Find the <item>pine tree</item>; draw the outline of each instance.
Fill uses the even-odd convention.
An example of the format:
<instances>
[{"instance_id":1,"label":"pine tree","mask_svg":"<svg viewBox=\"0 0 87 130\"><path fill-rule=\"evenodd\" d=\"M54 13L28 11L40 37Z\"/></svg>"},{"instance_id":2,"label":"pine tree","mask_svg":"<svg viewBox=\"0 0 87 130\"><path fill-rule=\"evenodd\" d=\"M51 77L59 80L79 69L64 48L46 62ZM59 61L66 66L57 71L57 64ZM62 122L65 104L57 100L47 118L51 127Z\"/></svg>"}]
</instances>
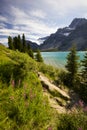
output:
<instances>
[{"instance_id":1,"label":"pine tree","mask_svg":"<svg viewBox=\"0 0 87 130\"><path fill-rule=\"evenodd\" d=\"M23 45L22 52L26 52L27 50L25 38L25 35L23 33L22 38L22 43Z\"/></svg>"},{"instance_id":2,"label":"pine tree","mask_svg":"<svg viewBox=\"0 0 87 130\"><path fill-rule=\"evenodd\" d=\"M31 48L29 42L27 45L27 49L30 50Z\"/></svg>"},{"instance_id":3,"label":"pine tree","mask_svg":"<svg viewBox=\"0 0 87 130\"><path fill-rule=\"evenodd\" d=\"M85 83L87 83L87 51L84 56L84 59L80 62L82 62L82 78L83 78Z\"/></svg>"},{"instance_id":4,"label":"pine tree","mask_svg":"<svg viewBox=\"0 0 87 130\"><path fill-rule=\"evenodd\" d=\"M18 35L17 40L18 50L21 51L22 51L22 44L20 35Z\"/></svg>"},{"instance_id":5,"label":"pine tree","mask_svg":"<svg viewBox=\"0 0 87 130\"><path fill-rule=\"evenodd\" d=\"M38 49L36 56L36 60L39 62L43 62L43 59L39 50Z\"/></svg>"},{"instance_id":6,"label":"pine tree","mask_svg":"<svg viewBox=\"0 0 87 130\"><path fill-rule=\"evenodd\" d=\"M79 57L77 55L76 48L74 47L73 46L70 52L67 57L67 65L65 66L68 72L68 81L67 81L71 87L75 87L76 80L78 73L78 69L79 65L78 61Z\"/></svg>"},{"instance_id":7,"label":"pine tree","mask_svg":"<svg viewBox=\"0 0 87 130\"><path fill-rule=\"evenodd\" d=\"M30 49L29 48L28 53L31 58L34 58L34 55L32 49Z\"/></svg>"},{"instance_id":8,"label":"pine tree","mask_svg":"<svg viewBox=\"0 0 87 130\"><path fill-rule=\"evenodd\" d=\"M13 39L13 45L15 50L18 49L18 38L15 36Z\"/></svg>"},{"instance_id":9,"label":"pine tree","mask_svg":"<svg viewBox=\"0 0 87 130\"><path fill-rule=\"evenodd\" d=\"M12 37L10 35L8 38L8 45L9 49L10 49L14 50L13 41Z\"/></svg>"}]
</instances>

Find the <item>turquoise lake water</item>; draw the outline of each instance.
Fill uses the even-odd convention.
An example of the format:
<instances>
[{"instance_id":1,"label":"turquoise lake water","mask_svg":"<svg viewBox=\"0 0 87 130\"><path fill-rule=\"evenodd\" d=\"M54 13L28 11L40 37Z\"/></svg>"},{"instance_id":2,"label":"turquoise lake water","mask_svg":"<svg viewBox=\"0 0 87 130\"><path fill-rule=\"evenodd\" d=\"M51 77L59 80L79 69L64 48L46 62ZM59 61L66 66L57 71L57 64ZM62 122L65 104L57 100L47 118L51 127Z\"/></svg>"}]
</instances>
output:
<instances>
[{"instance_id":1,"label":"turquoise lake water","mask_svg":"<svg viewBox=\"0 0 87 130\"><path fill-rule=\"evenodd\" d=\"M45 62L46 64L54 66L58 68L64 68L66 64L67 59L66 58L69 52L41 52L41 54L44 60L44 64ZM80 57L80 60L82 60L84 56L85 52L81 51L76 54Z\"/></svg>"}]
</instances>

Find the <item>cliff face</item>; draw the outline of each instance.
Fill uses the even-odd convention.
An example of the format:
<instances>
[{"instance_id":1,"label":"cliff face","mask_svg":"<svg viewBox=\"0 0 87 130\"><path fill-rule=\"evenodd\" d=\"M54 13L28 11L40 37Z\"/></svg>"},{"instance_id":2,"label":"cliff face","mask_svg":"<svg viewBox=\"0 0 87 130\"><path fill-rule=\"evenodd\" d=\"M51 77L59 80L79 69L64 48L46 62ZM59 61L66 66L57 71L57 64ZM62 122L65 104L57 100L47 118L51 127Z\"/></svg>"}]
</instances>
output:
<instances>
[{"instance_id":1,"label":"cliff face","mask_svg":"<svg viewBox=\"0 0 87 130\"><path fill-rule=\"evenodd\" d=\"M76 44L77 48L77 50L85 50L87 47L87 20L82 18L75 18L68 27L66 27L58 29L56 33L52 34L48 37L47 38L40 47L41 50L56 50L65 51L69 50L72 46L74 44Z\"/></svg>"}]
</instances>

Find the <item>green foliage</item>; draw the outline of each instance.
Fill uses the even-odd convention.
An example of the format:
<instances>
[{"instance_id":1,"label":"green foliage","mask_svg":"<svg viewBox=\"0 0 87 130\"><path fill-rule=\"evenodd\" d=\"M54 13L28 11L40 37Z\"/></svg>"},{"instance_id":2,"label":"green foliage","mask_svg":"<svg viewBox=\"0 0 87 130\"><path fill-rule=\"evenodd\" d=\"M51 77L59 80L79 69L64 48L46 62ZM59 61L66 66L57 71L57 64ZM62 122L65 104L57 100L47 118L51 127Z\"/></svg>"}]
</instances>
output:
<instances>
[{"instance_id":1,"label":"green foliage","mask_svg":"<svg viewBox=\"0 0 87 130\"><path fill-rule=\"evenodd\" d=\"M9 130L37 130L35 129L42 130L46 130L51 123L52 117L52 112L50 106L49 108L48 99L47 100L46 96L43 96L41 83L40 82L36 73L35 73L37 69L37 62L28 56L28 54L21 53L17 51L11 51L7 49L3 49L5 50L1 52L1 55L4 51L5 52L2 64L0 61L0 64L0 107L0 129ZM5 60L4 62L4 58L7 58L6 62ZM1 57L0 59L1 61ZM9 85L8 83L9 81Z\"/></svg>"},{"instance_id":2,"label":"green foliage","mask_svg":"<svg viewBox=\"0 0 87 130\"><path fill-rule=\"evenodd\" d=\"M23 49L21 38L19 34L17 39L19 40L17 40L18 46L18 50L21 51L22 51L22 47Z\"/></svg>"},{"instance_id":3,"label":"green foliage","mask_svg":"<svg viewBox=\"0 0 87 130\"><path fill-rule=\"evenodd\" d=\"M2 80L5 84L5 82L9 83L10 81L13 70L13 64L12 66L11 62L9 62L7 63L1 64L0 67L0 80Z\"/></svg>"},{"instance_id":4,"label":"green foliage","mask_svg":"<svg viewBox=\"0 0 87 130\"><path fill-rule=\"evenodd\" d=\"M76 79L78 72L79 63L78 62L78 58L77 54L76 49L77 48L73 47L67 57L67 63L66 68L68 72L68 74L70 78L71 79L67 82L69 83L71 87L75 87Z\"/></svg>"},{"instance_id":5,"label":"green foliage","mask_svg":"<svg viewBox=\"0 0 87 130\"><path fill-rule=\"evenodd\" d=\"M39 50L37 50L36 59L38 62L43 62L43 60L41 54Z\"/></svg>"},{"instance_id":6,"label":"green foliage","mask_svg":"<svg viewBox=\"0 0 87 130\"><path fill-rule=\"evenodd\" d=\"M8 43L9 49L13 49L12 50L14 49L13 42L12 38L9 36L8 39Z\"/></svg>"},{"instance_id":7,"label":"green foliage","mask_svg":"<svg viewBox=\"0 0 87 130\"><path fill-rule=\"evenodd\" d=\"M87 128L87 115L84 114L86 113L70 113L72 114L68 113L70 114L60 114L59 118L58 116L59 120L57 130L86 130Z\"/></svg>"},{"instance_id":8,"label":"green foliage","mask_svg":"<svg viewBox=\"0 0 87 130\"><path fill-rule=\"evenodd\" d=\"M13 85L15 84L11 84L9 87L1 89L0 90L1 94L0 92L0 128L7 130L23 130L21 129L25 130L26 128L29 129L43 129L48 126L47 125L49 122L51 117L50 108L47 101L43 96L42 94L42 90L41 85L35 74L31 73L30 73L28 77L23 81L23 85L20 88L16 86ZM32 82L31 80L32 78Z\"/></svg>"},{"instance_id":9,"label":"green foliage","mask_svg":"<svg viewBox=\"0 0 87 130\"><path fill-rule=\"evenodd\" d=\"M22 43L23 45L22 52L26 52L27 50L25 38L25 35L23 33L22 38Z\"/></svg>"},{"instance_id":10,"label":"green foliage","mask_svg":"<svg viewBox=\"0 0 87 130\"><path fill-rule=\"evenodd\" d=\"M13 40L14 50L18 49L18 40L16 36L13 38Z\"/></svg>"},{"instance_id":11,"label":"green foliage","mask_svg":"<svg viewBox=\"0 0 87 130\"><path fill-rule=\"evenodd\" d=\"M80 84L80 85L78 89L78 92L82 100L84 100L85 103L87 103L87 84L83 82L81 83Z\"/></svg>"},{"instance_id":12,"label":"green foliage","mask_svg":"<svg viewBox=\"0 0 87 130\"><path fill-rule=\"evenodd\" d=\"M81 76L80 79L81 77L80 81L79 86L77 90L81 98L87 103L87 51L84 56L84 59L80 62L82 63L81 66L82 64L81 69Z\"/></svg>"},{"instance_id":13,"label":"green foliage","mask_svg":"<svg viewBox=\"0 0 87 130\"><path fill-rule=\"evenodd\" d=\"M84 56L84 59L82 61L82 70L81 73L82 71L82 76L85 83L87 84L87 51Z\"/></svg>"},{"instance_id":14,"label":"green foliage","mask_svg":"<svg viewBox=\"0 0 87 130\"><path fill-rule=\"evenodd\" d=\"M8 55L4 55L4 58L8 59L5 61L4 60L0 58L1 62L0 63L1 63L0 68L0 79L4 82L8 83L9 84L12 78L14 79L17 84L19 81L19 80L23 80L25 77L26 79L26 77L30 71L36 71L37 66L35 61L34 61L26 54L21 53L17 51L16 52L8 53L6 54Z\"/></svg>"},{"instance_id":15,"label":"green foliage","mask_svg":"<svg viewBox=\"0 0 87 130\"><path fill-rule=\"evenodd\" d=\"M48 99L43 93L42 87L41 83L38 78L37 73L40 72L44 73L47 76L54 81L58 79L59 84L60 83L64 80L68 82L66 79L67 72L61 72L57 69L42 63L37 62L31 58L28 54L24 53L20 53L19 51L13 51L1 46L0 49L0 130L47 130L51 129L56 130L79 130L80 128L83 130L87 130L87 109L85 113L81 111L68 113L64 114L59 114L55 112L54 111L54 110L50 108L49 104ZM67 101L68 99L57 92L53 91L55 92L49 91L52 96L61 98L61 100ZM87 85L83 86L81 83L82 87L77 90L81 90L84 98L84 100L87 100L86 96L87 92L86 87L87 89ZM58 104L60 103L59 101Z\"/></svg>"},{"instance_id":16,"label":"green foliage","mask_svg":"<svg viewBox=\"0 0 87 130\"><path fill-rule=\"evenodd\" d=\"M31 58L34 58L33 52L29 44L26 44L25 36L23 33L22 38L22 40L20 36L20 35L13 37L13 40L11 36L8 37L8 45L9 49L13 50L17 50L24 53L28 53Z\"/></svg>"},{"instance_id":17,"label":"green foliage","mask_svg":"<svg viewBox=\"0 0 87 130\"><path fill-rule=\"evenodd\" d=\"M30 49L29 48L28 53L31 58L34 58L34 55L32 49Z\"/></svg>"},{"instance_id":18,"label":"green foliage","mask_svg":"<svg viewBox=\"0 0 87 130\"><path fill-rule=\"evenodd\" d=\"M39 63L38 66L39 71L45 74L47 77L55 82L57 81L58 83L58 79L59 69L57 69L49 65L47 65L43 63Z\"/></svg>"},{"instance_id":19,"label":"green foliage","mask_svg":"<svg viewBox=\"0 0 87 130\"><path fill-rule=\"evenodd\" d=\"M66 85L67 84L67 80L69 80L68 75L66 71L62 70L63 71L60 71L58 75L59 83L64 85L65 84Z\"/></svg>"}]
</instances>

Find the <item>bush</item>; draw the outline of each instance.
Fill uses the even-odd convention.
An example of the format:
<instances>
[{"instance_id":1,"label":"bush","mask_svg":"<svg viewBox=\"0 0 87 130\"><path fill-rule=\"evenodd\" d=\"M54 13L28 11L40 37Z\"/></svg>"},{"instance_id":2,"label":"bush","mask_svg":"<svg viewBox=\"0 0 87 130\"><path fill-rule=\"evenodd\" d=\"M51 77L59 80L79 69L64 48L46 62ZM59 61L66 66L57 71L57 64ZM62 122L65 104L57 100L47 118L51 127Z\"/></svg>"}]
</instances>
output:
<instances>
[{"instance_id":1,"label":"bush","mask_svg":"<svg viewBox=\"0 0 87 130\"><path fill-rule=\"evenodd\" d=\"M55 81L56 79L57 81L58 77L59 70L49 65L47 65L43 63L39 64L38 65L39 71L43 73L49 78Z\"/></svg>"},{"instance_id":2,"label":"bush","mask_svg":"<svg viewBox=\"0 0 87 130\"><path fill-rule=\"evenodd\" d=\"M87 115L86 115L83 113L79 113L81 112L77 113L73 113L69 114L71 113L67 114L61 114L59 117L59 121L57 129L60 130L87 130Z\"/></svg>"},{"instance_id":3,"label":"bush","mask_svg":"<svg viewBox=\"0 0 87 130\"><path fill-rule=\"evenodd\" d=\"M0 65L0 79L4 82L8 83L9 84L12 79L15 81L15 84L18 84L19 81L23 81L24 77L25 79L26 77L30 71L36 71L36 66L37 68L36 62L33 61L27 54L23 54L19 52L14 52L8 55L9 59L10 57L10 62L8 59L6 62L2 62Z\"/></svg>"},{"instance_id":4,"label":"bush","mask_svg":"<svg viewBox=\"0 0 87 130\"><path fill-rule=\"evenodd\" d=\"M80 83L80 87L78 88L78 92L80 96L82 99L82 101L83 99L86 104L87 102L87 85L84 83Z\"/></svg>"}]
</instances>

